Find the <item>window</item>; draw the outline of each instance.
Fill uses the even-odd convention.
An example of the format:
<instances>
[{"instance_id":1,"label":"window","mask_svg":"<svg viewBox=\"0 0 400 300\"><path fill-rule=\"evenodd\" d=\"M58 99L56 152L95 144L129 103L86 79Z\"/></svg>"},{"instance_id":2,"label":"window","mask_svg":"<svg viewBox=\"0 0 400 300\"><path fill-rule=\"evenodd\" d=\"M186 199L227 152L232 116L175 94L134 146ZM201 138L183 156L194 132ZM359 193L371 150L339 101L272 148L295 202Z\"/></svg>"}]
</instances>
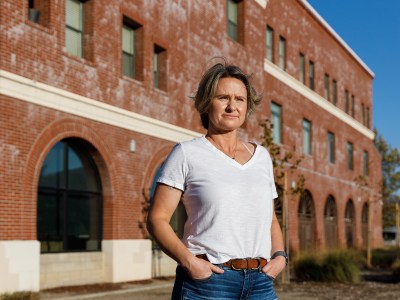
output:
<instances>
[{"instance_id":1,"label":"window","mask_svg":"<svg viewBox=\"0 0 400 300\"><path fill-rule=\"evenodd\" d=\"M332 132L328 132L328 161L331 163L335 163L335 137L333 133Z\"/></svg>"},{"instance_id":2,"label":"window","mask_svg":"<svg viewBox=\"0 0 400 300\"><path fill-rule=\"evenodd\" d=\"M300 53L299 54L299 81L303 83L304 85L305 81L305 58L304 54Z\"/></svg>"},{"instance_id":3,"label":"window","mask_svg":"<svg viewBox=\"0 0 400 300\"><path fill-rule=\"evenodd\" d=\"M167 63L166 54L166 50L161 47L157 45L154 46L153 67L153 81L154 87L162 90L166 90L167 88L167 82L166 61Z\"/></svg>"},{"instance_id":4,"label":"window","mask_svg":"<svg viewBox=\"0 0 400 300\"><path fill-rule=\"evenodd\" d=\"M332 82L332 103L335 105L337 105L337 82L338 81L334 80Z\"/></svg>"},{"instance_id":5,"label":"window","mask_svg":"<svg viewBox=\"0 0 400 300\"><path fill-rule=\"evenodd\" d=\"M366 125L365 111L365 107L363 103L361 105L361 110L362 124L365 125Z\"/></svg>"},{"instance_id":6,"label":"window","mask_svg":"<svg viewBox=\"0 0 400 300\"><path fill-rule=\"evenodd\" d=\"M313 61L309 61L309 68L308 72L309 76L309 86L311 90L315 90L315 66Z\"/></svg>"},{"instance_id":7,"label":"window","mask_svg":"<svg viewBox=\"0 0 400 300\"><path fill-rule=\"evenodd\" d=\"M134 30L131 28L125 25L123 25L122 44L122 59L123 71L123 75L133 78L134 78L134 72L135 68L134 63Z\"/></svg>"},{"instance_id":8,"label":"window","mask_svg":"<svg viewBox=\"0 0 400 300\"><path fill-rule=\"evenodd\" d=\"M324 77L324 98L329 101L330 99L330 85L329 87L330 83L330 79L328 74L325 74Z\"/></svg>"},{"instance_id":9,"label":"window","mask_svg":"<svg viewBox=\"0 0 400 300\"><path fill-rule=\"evenodd\" d=\"M286 68L286 40L281 35L279 38L279 60L278 64L281 69L285 70Z\"/></svg>"},{"instance_id":10,"label":"window","mask_svg":"<svg viewBox=\"0 0 400 300\"><path fill-rule=\"evenodd\" d=\"M367 128L371 128L370 119L370 110L368 106L366 109L366 124Z\"/></svg>"},{"instance_id":11,"label":"window","mask_svg":"<svg viewBox=\"0 0 400 300\"><path fill-rule=\"evenodd\" d=\"M369 162L369 156L367 151L364 151L363 154L363 176L368 176L369 174L369 170L368 166Z\"/></svg>"},{"instance_id":12,"label":"window","mask_svg":"<svg viewBox=\"0 0 400 300\"><path fill-rule=\"evenodd\" d=\"M274 31L271 27L267 26L266 33L266 57L269 61L273 62L274 60Z\"/></svg>"},{"instance_id":13,"label":"window","mask_svg":"<svg viewBox=\"0 0 400 300\"><path fill-rule=\"evenodd\" d=\"M102 229L102 194L100 178L95 164L83 142L77 139L66 139L59 142L51 149L44 162L40 174L38 192L37 217L37 237L40 242L42 253L48 253L78 251L97 251L101 249Z\"/></svg>"},{"instance_id":14,"label":"window","mask_svg":"<svg viewBox=\"0 0 400 300\"><path fill-rule=\"evenodd\" d=\"M354 169L353 162L353 144L349 142L347 144L347 162L348 170L352 170Z\"/></svg>"},{"instance_id":15,"label":"window","mask_svg":"<svg viewBox=\"0 0 400 300\"><path fill-rule=\"evenodd\" d=\"M281 130L282 124L282 110L281 106L273 102L272 101L271 108L271 112L272 116L271 117L272 123L273 129L272 127L273 140L276 144L280 144L282 141L282 134Z\"/></svg>"},{"instance_id":16,"label":"window","mask_svg":"<svg viewBox=\"0 0 400 300\"><path fill-rule=\"evenodd\" d=\"M66 3L66 51L74 56L83 57L83 3L77 0L67 0Z\"/></svg>"},{"instance_id":17,"label":"window","mask_svg":"<svg viewBox=\"0 0 400 300\"><path fill-rule=\"evenodd\" d=\"M47 26L49 25L50 17L50 1L48 0L29 0L28 3L28 17L31 22L37 23L43 26Z\"/></svg>"},{"instance_id":18,"label":"window","mask_svg":"<svg viewBox=\"0 0 400 300\"><path fill-rule=\"evenodd\" d=\"M351 104L350 102L351 106L350 104L351 111L351 115L354 119L355 113L355 97L353 94L351 97Z\"/></svg>"},{"instance_id":19,"label":"window","mask_svg":"<svg viewBox=\"0 0 400 300\"><path fill-rule=\"evenodd\" d=\"M238 42L243 43L243 34L244 30L243 26L244 24L242 14L243 16L243 1L233 0L227 0L227 26L228 36L232 39Z\"/></svg>"},{"instance_id":20,"label":"window","mask_svg":"<svg viewBox=\"0 0 400 300\"><path fill-rule=\"evenodd\" d=\"M126 17L123 18L122 35L122 75L139 80L143 80L143 67L142 52L139 47L142 47L142 26L134 21Z\"/></svg>"},{"instance_id":21,"label":"window","mask_svg":"<svg viewBox=\"0 0 400 300\"><path fill-rule=\"evenodd\" d=\"M311 122L305 119L303 119L303 150L304 154L309 155L313 154L312 153L312 133Z\"/></svg>"},{"instance_id":22,"label":"window","mask_svg":"<svg viewBox=\"0 0 400 300\"><path fill-rule=\"evenodd\" d=\"M345 90L345 112L348 113L349 113L349 94L348 90Z\"/></svg>"}]
</instances>

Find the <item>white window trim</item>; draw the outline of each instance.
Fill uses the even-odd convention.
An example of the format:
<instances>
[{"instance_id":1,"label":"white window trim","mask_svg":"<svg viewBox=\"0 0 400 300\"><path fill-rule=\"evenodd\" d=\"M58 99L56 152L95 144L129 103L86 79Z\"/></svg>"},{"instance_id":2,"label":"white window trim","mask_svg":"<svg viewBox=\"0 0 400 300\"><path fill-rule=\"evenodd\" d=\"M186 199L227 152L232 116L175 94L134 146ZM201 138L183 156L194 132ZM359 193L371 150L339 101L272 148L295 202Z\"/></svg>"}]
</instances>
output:
<instances>
[{"instance_id":1,"label":"white window trim","mask_svg":"<svg viewBox=\"0 0 400 300\"><path fill-rule=\"evenodd\" d=\"M152 118L107 104L97 100L81 96L61 89L26 78L4 70L0 70L0 94L4 95L35 104L106 124L151 136L174 142L179 142L201 136L202 134Z\"/></svg>"}]
</instances>

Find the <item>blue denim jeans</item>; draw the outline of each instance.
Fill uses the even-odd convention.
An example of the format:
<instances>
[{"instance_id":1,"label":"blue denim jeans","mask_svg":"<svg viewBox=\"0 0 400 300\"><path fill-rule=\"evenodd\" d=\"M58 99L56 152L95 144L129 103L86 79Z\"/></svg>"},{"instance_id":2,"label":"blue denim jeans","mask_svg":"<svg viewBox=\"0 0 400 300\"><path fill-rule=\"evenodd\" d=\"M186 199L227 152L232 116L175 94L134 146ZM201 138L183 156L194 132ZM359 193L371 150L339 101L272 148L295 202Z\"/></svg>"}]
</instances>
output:
<instances>
[{"instance_id":1,"label":"blue denim jeans","mask_svg":"<svg viewBox=\"0 0 400 300\"><path fill-rule=\"evenodd\" d=\"M209 278L198 280L194 280L190 278L186 271L179 265L176 270L176 277L172 295L172 300L221 300L272 300L278 299L274 290L273 279L267 275L257 270L233 270L228 267L221 267L226 271L222 274L213 273Z\"/></svg>"}]
</instances>

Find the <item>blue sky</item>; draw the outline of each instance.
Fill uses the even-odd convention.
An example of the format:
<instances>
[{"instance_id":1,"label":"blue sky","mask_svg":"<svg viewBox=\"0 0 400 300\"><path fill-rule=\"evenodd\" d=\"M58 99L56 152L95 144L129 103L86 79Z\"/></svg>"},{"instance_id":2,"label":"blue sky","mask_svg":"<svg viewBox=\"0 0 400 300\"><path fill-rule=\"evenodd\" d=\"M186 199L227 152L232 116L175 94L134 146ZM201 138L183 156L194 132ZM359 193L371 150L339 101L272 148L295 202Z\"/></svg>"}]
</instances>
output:
<instances>
[{"instance_id":1,"label":"blue sky","mask_svg":"<svg viewBox=\"0 0 400 300\"><path fill-rule=\"evenodd\" d=\"M400 148L400 0L384 0L380 1L372 0L307 0L313 7L368 66L375 74L373 85L373 125L392 147Z\"/></svg>"}]
</instances>

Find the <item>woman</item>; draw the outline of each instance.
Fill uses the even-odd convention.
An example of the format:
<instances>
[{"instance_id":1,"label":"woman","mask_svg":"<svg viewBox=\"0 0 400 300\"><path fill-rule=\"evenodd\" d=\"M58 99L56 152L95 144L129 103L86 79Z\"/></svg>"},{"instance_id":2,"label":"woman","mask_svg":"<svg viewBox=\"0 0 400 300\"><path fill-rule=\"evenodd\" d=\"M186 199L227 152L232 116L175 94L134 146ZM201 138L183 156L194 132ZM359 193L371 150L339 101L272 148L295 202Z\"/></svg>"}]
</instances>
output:
<instances>
[{"instance_id":1,"label":"woman","mask_svg":"<svg viewBox=\"0 0 400 300\"><path fill-rule=\"evenodd\" d=\"M174 259L178 264L172 299L277 299L273 287L273 280L285 266L287 259L284 249L282 233L273 209L273 198L277 197L273 175L272 162L267 150L258 144L242 141L238 135L238 130L261 99L251 84L249 76L236 66L218 63L205 72L199 84L195 97L195 107L199 111L203 126L208 130L206 135L189 141L177 144L171 152L163 166L148 217L148 229L165 253ZM188 218L184 228L184 235L182 241L177 237L169 224L172 215L181 199L185 207Z\"/></svg>"}]
</instances>

